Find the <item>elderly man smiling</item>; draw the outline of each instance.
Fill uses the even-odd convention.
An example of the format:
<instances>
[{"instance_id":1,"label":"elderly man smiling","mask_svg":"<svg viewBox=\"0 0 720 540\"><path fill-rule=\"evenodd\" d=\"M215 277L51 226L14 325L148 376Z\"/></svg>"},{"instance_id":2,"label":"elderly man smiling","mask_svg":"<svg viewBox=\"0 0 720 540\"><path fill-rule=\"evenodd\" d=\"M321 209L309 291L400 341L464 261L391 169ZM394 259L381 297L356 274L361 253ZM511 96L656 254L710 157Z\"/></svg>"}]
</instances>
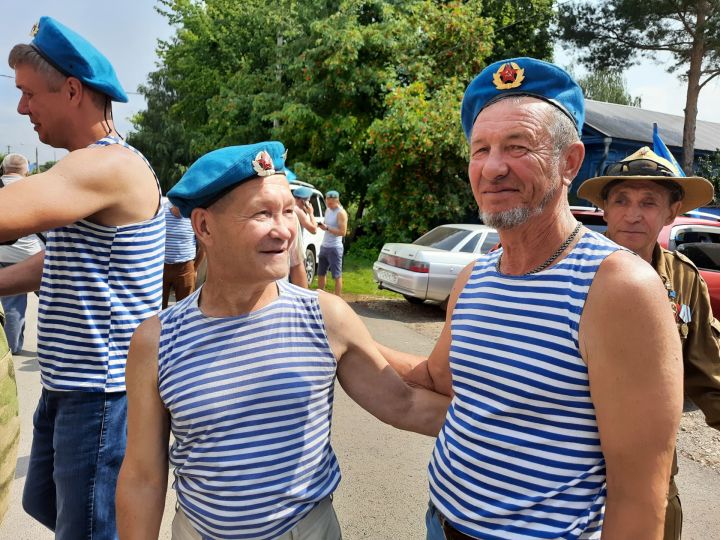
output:
<instances>
[{"instance_id":1,"label":"elderly man smiling","mask_svg":"<svg viewBox=\"0 0 720 540\"><path fill-rule=\"evenodd\" d=\"M339 466L329 441L335 376L353 400L380 419L401 428L436 435L448 406L448 398L426 390L409 388L385 362L358 316L337 296L301 288L283 281L297 230L294 200L283 173L284 147L279 141L218 149L198 159L167 196L192 222L196 234L206 251L208 263L207 281L199 290L140 326L133 336L128 361L129 426L127 454L121 470L117 495L119 531L123 539L157 538L166 494L169 431L176 437L169 454L175 473L179 508L173 523L174 540L209 538L237 539L336 540L341 536L330 498L340 480Z\"/></svg>"}]
</instances>

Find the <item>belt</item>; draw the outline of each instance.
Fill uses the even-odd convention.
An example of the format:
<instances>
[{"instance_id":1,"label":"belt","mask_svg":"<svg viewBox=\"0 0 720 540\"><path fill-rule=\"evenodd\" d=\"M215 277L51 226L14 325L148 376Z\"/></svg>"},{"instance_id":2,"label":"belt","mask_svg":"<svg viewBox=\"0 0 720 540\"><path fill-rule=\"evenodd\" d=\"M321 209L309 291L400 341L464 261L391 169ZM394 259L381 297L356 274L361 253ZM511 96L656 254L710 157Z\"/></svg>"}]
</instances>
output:
<instances>
[{"instance_id":1,"label":"belt","mask_svg":"<svg viewBox=\"0 0 720 540\"><path fill-rule=\"evenodd\" d=\"M438 515L441 526L446 540L478 540L475 538L465 534L453 527L443 514L438 511Z\"/></svg>"}]
</instances>

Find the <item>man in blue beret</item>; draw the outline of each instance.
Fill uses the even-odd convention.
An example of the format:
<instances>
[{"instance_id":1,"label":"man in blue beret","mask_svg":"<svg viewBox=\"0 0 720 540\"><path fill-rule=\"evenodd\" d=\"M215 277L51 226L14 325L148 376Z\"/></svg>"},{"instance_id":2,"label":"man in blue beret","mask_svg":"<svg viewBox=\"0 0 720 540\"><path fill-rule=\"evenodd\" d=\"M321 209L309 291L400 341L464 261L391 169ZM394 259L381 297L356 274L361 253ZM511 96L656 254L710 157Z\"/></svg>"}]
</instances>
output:
<instances>
[{"instance_id":1,"label":"man in blue beret","mask_svg":"<svg viewBox=\"0 0 720 540\"><path fill-rule=\"evenodd\" d=\"M428 360L381 349L403 376L454 397L428 466L431 503L427 516L428 538L661 538L666 496L676 432L682 408L681 349L662 283L649 265L603 236L582 227L571 214L566 193L584 158L584 148L579 139L584 117L583 92L567 73L555 65L530 58L515 58L490 64L469 84L462 103L461 120L470 148L469 180L483 221L499 230L502 248L468 265L458 277L448 303L447 322Z\"/></svg>"},{"instance_id":2,"label":"man in blue beret","mask_svg":"<svg viewBox=\"0 0 720 540\"><path fill-rule=\"evenodd\" d=\"M295 206L294 210L297 218L297 235L294 248L291 253L290 260L290 268L289 279L291 283L305 288L309 288L309 282L312 278L312 272L308 274L306 254L304 239L304 230L308 230L311 235L317 233L317 224L314 217L314 211L312 205L309 201L312 195L312 189L306 186L299 186L291 191L295 200Z\"/></svg>"},{"instance_id":3,"label":"man in blue beret","mask_svg":"<svg viewBox=\"0 0 720 540\"><path fill-rule=\"evenodd\" d=\"M327 206L323 222L317 225L325 232L320 248L318 270L318 288L324 291L326 284L326 276L329 271L334 280L334 294L340 296L343 284L342 279L342 264L344 251L343 238L347 233L348 218L347 213L340 203L338 190L329 190L325 198Z\"/></svg>"},{"instance_id":4,"label":"man in blue beret","mask_svg":"<svg viewBox=\"0 0 720 540\"><path fill-rule=\"evenodd\" d=\"M128 100L109 61L83 37L50 17L42 17L30 44L16 45L10 52L9 63L21 94L17 110L28 117L43 142L70 152L48 171L0 190L0 240L12 239L39 231L48 231L46 251L0 271L0 295L15 294L40 289L38 321L38 355L42 385L41 396L34 418L33 441L22 504L29 514L55 532L56 539L116 539L114 490L126 443L125 363L131 335L137 324L160 309L165 235L159 183L145 158L119 138L112 121L111 102Z\"/></svg>"},{"instance_id":5,"label":"man in blue beret","mask_svg":"<svg viewBox=\"0 0 720 540\"><path fill-rule=\"evenodd\" d=\"M330 499L340 480L339 466L329 440L335 377L356 402L381 420L400 428L436 436L450 400L440 394L407 386L385 361L358 317L340 297L286 283L288 255L297 234L294 200L283 172L285 150L279 141L217 149L196 161L167 196L190 219L198 239L205 249L208 263L207 281L195 293L141 324L132 339L128 361L129 430L127 451L118 483L117 500L119 532L123 538L157 537L165 503L168 459L174 468L178 507L172 526L174 539L224 538L338 540L342 535ZM169 433L175 438L168 454Z\"/></svg>"}]
</instances>

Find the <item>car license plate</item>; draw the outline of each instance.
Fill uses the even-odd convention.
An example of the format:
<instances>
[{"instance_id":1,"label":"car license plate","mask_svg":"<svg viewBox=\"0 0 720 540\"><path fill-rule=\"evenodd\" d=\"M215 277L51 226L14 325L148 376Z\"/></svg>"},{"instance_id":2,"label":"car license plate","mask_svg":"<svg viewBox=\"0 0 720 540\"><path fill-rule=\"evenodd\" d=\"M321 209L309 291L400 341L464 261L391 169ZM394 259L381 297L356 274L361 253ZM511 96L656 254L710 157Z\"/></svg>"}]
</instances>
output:
<instances>
[{"instance_id":1,"label":"car license plate","mask_svg":"<svg viewBox=\"0 0 720 540\"><path fill-rule=\"evenodd\" d=\"M383 270L378 270L378 276L381 281L387 282L393 284L397 284L398 280L398 276L394 273Z\"/></svg>"}]
</instances>

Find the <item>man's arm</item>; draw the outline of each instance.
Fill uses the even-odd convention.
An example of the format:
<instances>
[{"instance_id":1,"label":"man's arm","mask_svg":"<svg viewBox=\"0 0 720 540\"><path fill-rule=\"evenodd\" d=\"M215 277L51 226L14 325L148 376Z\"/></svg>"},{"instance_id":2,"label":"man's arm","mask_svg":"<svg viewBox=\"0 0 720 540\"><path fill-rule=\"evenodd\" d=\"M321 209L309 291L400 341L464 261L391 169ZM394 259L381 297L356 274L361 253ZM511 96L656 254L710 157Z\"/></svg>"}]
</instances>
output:
<instances>
[{"instance_id":1,"label":"man's arm","mask_svg":"<svg viewBox=\"0 0 720 540\"><path fill-rule=\"evenodd\" d=\"M337 374L340 383L349 396L362 407L382 421L398 428L433 436L437 435L443 423L450 398L424 389L409 387L384 359L375 346L372 337L360 319L343 300L335 296L321 292L319 298L327 333L332 350L338 360Z\"/></svg>"},{"instance_id":2,"label":"man's arm","mask_svg":"<svg viewBox=\"0 0 720 540\"><path fill-rule=\"evenodd\" d=\"M151 188L157 192L153 182L124 182L125 178L136 180L152 175L146 164L131 151L124 148L99 147L82 149L71 152L45 173L34 175L0 190L0 240L17 238L40 231L48 230L102 213L112 222L106 223L101 219L94 220L99 223L117 225L134 222L152 216L158 200L151 200L147 196Z\"/></svg>"},{"instance_id":3,"label":"man's arm","mask_svg":"<svg viewBox=\"0 0 720 540\"><path fill-rule=\"evenodd\" d=\"M118 479L116 495L116 511L119 536L124 540L157 539L160 529L166 496L168 469L169 415L160 398L158 390L158 350L160 323L156 316L141 323L133 335L127 360L126 375L128 406L128 426L127 449Z\"/></svg>"},{"instance_id":4,"label":"man's arm","mask_svg":"<svg viewBox=\"0 0 720 540\"><path fill-rule=\"evenodd\" d=\"M408 384L424 387L448 396L452 396L452 382L449 364L449 356L451 341L451 327L452 315L459 295L465 286L474 266L475 262L471 262L458 275L449 296L446 312L446 320L444 326L433 350L428 358L395 350L376 342L376 345L386 360Z\"/></svg>"},{"instance_id":5,"label":"man's arm","mask_svg":"<svg viewBox=\"0 0 720 540\"><path fill-rule=\"evenodd\" d=\"M639 258L626 252L617 252L603 261L591 286L580 323L580 349L588 367L591 395L595 410L607 475L607 497L603 537L615 539L662 538L667 493L675 440L682 408L682 365L680 344L671 311L667 307L666 291L654 269Z\"/></svg>"},{"instance_id":6,"label":"man's arm","mask_svg":"<svg viewBox=\"0 0 720 540\"><path fill-rule=\"evenodd\" d=\"M307 212L295 206L295 212L302 227L307 230L312 234L315 234L317 231L317 223L314 218L312 206L306 203Z\"/></svg>"},{"instance_id":7,"label":"man's arm","mask_svg":"<svg viewBox=\"0 0 720 540\"><path fill-rule=\"evenodd\" d=\"M718 341L720 337L720 324L713 315L706 283L695 269L692 274L692 294L689 299L692 319L688 325L688 334L683 346L684 370L684 387L686 395L703 411L708 425L720 431L720 349Z\"/></svg>"},{"instance_id":8,"label":"man's arm","mask_svg":"<svg viewBox=\"0 0 720 540\"><path fill-rule=\"evenodd\" d=\"M343 209L337 214L337 218L338 228L328 228L327 230L333 234L343 237L346 236L347 232L348 216L346 211Z\"/></svg>"},{"instance_id":9,"label":"man's arm","mask_svg":"<svg viewBox=\"0 0 720 540\"><path fill-rule=\"evenodd\" d=\"M5 268L0 269L0 296L7 296L37 291L40 287L44 258L44 249L36 254L29 257L21 262Z\"/></svg>"}]
</instances>

